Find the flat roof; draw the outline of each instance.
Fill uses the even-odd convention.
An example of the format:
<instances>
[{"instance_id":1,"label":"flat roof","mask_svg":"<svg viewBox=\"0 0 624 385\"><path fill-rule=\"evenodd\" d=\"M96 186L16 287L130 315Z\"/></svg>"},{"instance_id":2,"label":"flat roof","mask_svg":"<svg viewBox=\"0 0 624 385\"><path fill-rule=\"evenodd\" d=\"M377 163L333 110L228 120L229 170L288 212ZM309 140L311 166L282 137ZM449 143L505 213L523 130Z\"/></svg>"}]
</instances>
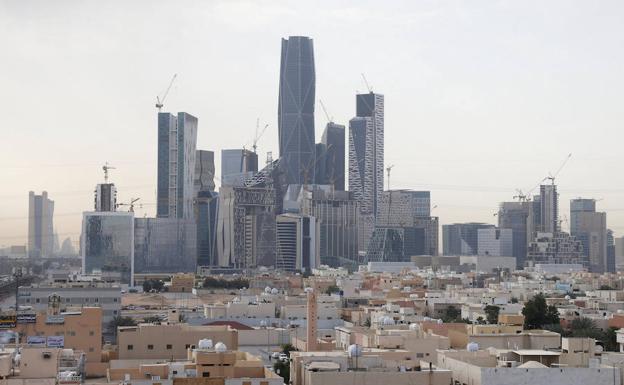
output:
<instances>
[{"instance_id":1,"label":"flat roof","mask_svg":"<svg viewBox=\"0 0 624 385\"><path fill-rule=\"evenodd\" d=\"M557 356L561 355L561 352L550 351L538 349L525 349L521 350L513 350L513 353L517 354L521 356Z\"/></svg>"}]
</instances>

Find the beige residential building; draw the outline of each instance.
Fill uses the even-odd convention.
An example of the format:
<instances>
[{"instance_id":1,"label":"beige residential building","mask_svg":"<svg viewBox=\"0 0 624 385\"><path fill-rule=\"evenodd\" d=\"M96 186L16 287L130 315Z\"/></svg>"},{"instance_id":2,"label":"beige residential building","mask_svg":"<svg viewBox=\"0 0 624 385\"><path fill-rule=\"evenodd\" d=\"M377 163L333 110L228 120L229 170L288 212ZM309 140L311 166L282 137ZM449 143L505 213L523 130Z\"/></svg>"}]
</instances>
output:
<instances>
[{"instance_id":1,"label":"beige residential building","mask_svg":"<svg viewBox=\"0 0 624 385\"><path fill-rule=\"evenodd\" d=\"M238 332L227 325L195 326L175 323L177 324L141 324L137 326L118 327L118 359L185 359L187 355L187 350L196 344L201 339L212 339L215 343L222 342L230 349L234 350L238 349Z\"/></svg>"}]
</instances>

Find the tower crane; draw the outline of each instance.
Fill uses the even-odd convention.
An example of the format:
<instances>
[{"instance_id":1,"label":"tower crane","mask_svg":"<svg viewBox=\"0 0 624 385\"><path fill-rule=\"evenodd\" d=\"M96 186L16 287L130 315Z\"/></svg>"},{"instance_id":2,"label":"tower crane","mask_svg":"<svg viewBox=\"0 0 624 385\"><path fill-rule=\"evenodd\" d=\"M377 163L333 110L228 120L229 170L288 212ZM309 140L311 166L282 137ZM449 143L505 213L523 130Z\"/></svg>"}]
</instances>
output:
<instances>
[{"instance_id":1,"label":"tower crane","mask_svg":"<svg viewBox=\"0 0 624 385\"><path fill-rule=\"evenodd\" d=\"M259 134L259 127L260 123L259 122L259 117L256 122L256 126L255 135L252 146L254 154L255 152L256 154L257 144L258 140L262 137L268 127L268 123L267 125L266 123L261 132Z\"/></svg>"},{"instance_id":2,"label":"tower crane","mask_svg":"<svg viewBox=\"0 0 624 385\"><path fill-rule=\"evenodd\" d=\"M158 96L156 97L157 101L155 105L155 106L158 110L158 112L162 112L161 111L164 106L164 103L167 96L174 82L177 77L177 74L174 74L166 90L163 94L162 97Z\"/></svg>"},{"instance_id":3,"label":"tower crane","mask_svg":"<svg viewBox=\"0 0 624 385\"><path fill-rule=\"evenodd\" d=\"M128 206L129 208L128 212L134 212L135 203L141 199L139 198L131 198L130 203L119 203L115 206L119 207L124 206Z\"/></svg>"},{"instance_id":4,"label":"tower crane","mask_svg":"<svg viewBox=\"0 0 624 385\"><path fill-rule=\"evenodd\" d=\"M543 180L550 180L552 185L556 184L555 183L555 179L562 170L572 156L572 153L568 154L568 155L560 166L554 174L549 173L549 175Z\"/></svg>"},{"instance_id":5,"label":"tower crane","mask_svg":"<svg viewBox=\"0 0 624 385\"><path fill-rule=\"evenodd\" d=\"M328 121L328 123L333 123L333 117L330 117L326 108L324 104L320 98L319 101L319 102L326 117Z\"/></svg>"},{"instance_id":6,"label":"tower crane","mask_svg":"<svg viewBox=\"0 0 624 385\"><path fill-rule=\"evenodd\" d=\"M104 172L104 177L105 183L108 183L108 171L112 169L116 169L115 167L111 166L108 165L108 163L107 161L103 167L102 165L102 168Z\"/></svg>"},{"instance_id":7,"label":"tower crane","mask_svg":"<svg viewBox=\"0 0 624 385\"><path fill-rule=\"evenodd\" d=\"M361 73L362 78L367 89L369 93L371 93L373 92L372 89L369 84L364 74L365 73Z\"/></svg>"}]
</instances>

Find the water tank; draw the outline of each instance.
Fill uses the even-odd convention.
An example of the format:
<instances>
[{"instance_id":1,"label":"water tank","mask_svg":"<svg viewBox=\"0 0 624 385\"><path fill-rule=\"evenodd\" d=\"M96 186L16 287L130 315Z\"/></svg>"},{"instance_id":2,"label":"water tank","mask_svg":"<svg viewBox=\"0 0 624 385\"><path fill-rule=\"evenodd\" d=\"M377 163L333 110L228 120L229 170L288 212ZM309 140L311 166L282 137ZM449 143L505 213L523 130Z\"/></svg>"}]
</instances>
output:
<instances>
[{"instance_id":1,"label":"water tank","mask_svg":"<svg viewBox=\"0 0 624 385\"><path fill-rule=\"evenodd\" d=\"M383 316L380 321L381 325L394 325L395 323L394 319L388 316Z\"/></svg>"},{"instance_id":2,"label":"water tank","mask_svg":"<svg viewBox=\"0 0 624 385\"><path fill-rule=\"evenodd\" d=\"M264 290L265 293L269 293L271 292L271 288L268 286L266 286Z\"/></svg>"},{"instance_id":3,"label":"water tank","mask_svg":"<svg viewBox=\"0 0 624 385\"><path fill-rule=\"evenodd\" d=\"M275 294L274 295L279 293L279 290L277 288L273 288L271 291L271 294Z\"/></svg>"},{"instance_id":4,"label":"water tank","mask_svg":"<svg viewBox=\"0 0 624 385\"><path fill-rule=\"evenodd\" d=\"M409 325L409 330L414 331L420 330L420 325L416 323L412 323L410 324Z\"/></svg>"},{"instance_id":5,"label":"water tank","mask_svg":"<svg viewBox=\"0 0 624 385\"><path fill-rule=\"evenodd\" d=\"M227 351L227 347L224 343L220 342L217 342L214 347L214 350L217 352L222 353Z\"/></svg>"},{"instance_id":6,"label":"water tank","mask_svg":"<svg viewBox=\"0 0 624 385\"><path fill-rule=\"evenodd\" d=\"M201 349L211 349L213 346L213 341L210 339L200 339L198 343L198 348Z\"/></svg>"},{"instance_id":7,"label":"water tank","mask_svg":"<svg viewBox=\"0 0 624 385\"><path fill-rule=\"evenodd\" d=\"M347 352L349 357L360 357L362 354L362 347L356 344L353 344L348 347Z\"/></svg>"},{"instance_id":8,"label":"water tank","mask_svg":"<svg viewBox=\"0 0 624 385\"><path fill-rule=\"evenodd\" d=\"M306 287L304 290L306 293L314 291L313 290L313 288L309 287Z\"/></svg>"},{"instance_id":9,"label":"water tank","mask_svg":"<svg viewBox=\"0 0 624 385\"><path fill-rule=\"evenodd\" d=\"M443 322L443 320L442 319L438 319L437 322L437 324L442 324Z\"/></svg>"},{"instance_id":10,"label":"water tank","mask_svg":"<svg viewBox=\"0 0 624 385\"><path fill-rule=\"evenodd\" d=\"M603 346L599 345L596 345L595 348L595 352L598 353L602 353L604 349Z\"/></svg>"},{"instance_id":11,"label":"water tank","mask_svg":"<svg viewBox=\"0 0 624 385\"><path fill-rule=\"evenodd\" d=\"M61 357L68 358L73 358L74 354L74 353L73 349L62 349L61 352Z\"/></svg>"},{"instance_id":12,"label":"water tank","mask_svg":"<svg viewBox=\"0 0 624 385\"><path fill-rule=\"evenodd\" d=\"M567 300L570 300L570 296L568 295L567 294L564 298Z\"/></svg>"},{"instance_id":13,"label":"water tank","mask_svg":"<svg viewBox=\"0 0 624 385\"><path fill-rule=\"evenodd\" d=\"M426 322L432 321L431 320L431 318L429 317L424 317L423 321L424 320Z\"/></svg>"},{"instance_id":14,"label":"water tank","mask_svg":"<svg viewBox=\"0 0 624 385\"><path fill-rule=\"evenodd\" d=\"M470 352L475 352L479 350L479 346L478 344L474 342L470 342L469 344L468 342L466 349Z\"/></svg>"}]
</instances>

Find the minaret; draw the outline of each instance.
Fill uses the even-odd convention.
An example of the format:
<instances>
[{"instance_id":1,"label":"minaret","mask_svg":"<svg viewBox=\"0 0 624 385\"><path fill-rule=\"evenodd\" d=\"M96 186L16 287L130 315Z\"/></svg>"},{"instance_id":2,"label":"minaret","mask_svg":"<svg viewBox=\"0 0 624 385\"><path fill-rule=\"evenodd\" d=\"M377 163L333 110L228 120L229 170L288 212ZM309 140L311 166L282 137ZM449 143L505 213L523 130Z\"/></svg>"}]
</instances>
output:
<instances>
[{"instance_id":1,"label":"minaret","mask_svg":"<svg viewBox=\"0 0 624 385\"><path fill-rule=\"evenodd\" d=\"M314 289L310 289L307 293L307 351L317 351L317 328L318 330L317 321L317 299L315 294Z\"/></svg>"}]
</instances>

